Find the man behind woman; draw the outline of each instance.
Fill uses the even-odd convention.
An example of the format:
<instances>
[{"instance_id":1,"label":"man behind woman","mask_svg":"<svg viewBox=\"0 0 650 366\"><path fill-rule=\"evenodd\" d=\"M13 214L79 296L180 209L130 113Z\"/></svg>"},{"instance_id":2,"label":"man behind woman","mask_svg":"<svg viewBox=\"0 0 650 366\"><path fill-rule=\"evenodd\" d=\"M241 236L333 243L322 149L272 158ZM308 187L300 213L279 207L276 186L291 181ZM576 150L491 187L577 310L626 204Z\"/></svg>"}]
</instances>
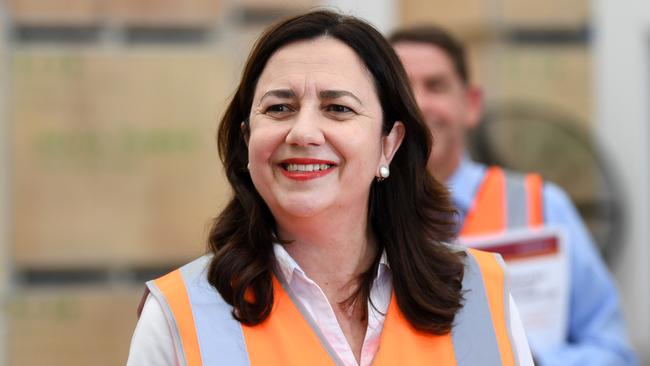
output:
<instances>
[{"instance_id":1,"label":"man behind woman","mask_svg":"<svg viewBox=\"0 0 650 366\"><path fill-rule=\"evenodd\" d=\"M428 160L428 169L438 180L447 184L451 191L453 201L460 212L460 235L467 237L478 234L497 234L521 226L538 227L543 225L565 229L569 266L569 309L565 335L557 347L542 346L537 338L530 339L536 362L541 365L634 365L638 363L626 335L616 288L612 279L582 221L565 193L558 187L550 183L542 184L540 178L534 175L514 174L498 167L488 167L470 160L465 148L466 133L478 125L482 110L482 91L472 84L462 44L442 28L431 25L398 30L389 37L406 70L424 120L434 135L434 145ZM518 185L527 188L520 197L503 195L495 206L493 198L486 197L485 192L506 191L506 185ZM511 218L507 206L523 206L526 219ZM494 225L494 216L500 213L504 222Z\"/></svg>"}]
</instances>

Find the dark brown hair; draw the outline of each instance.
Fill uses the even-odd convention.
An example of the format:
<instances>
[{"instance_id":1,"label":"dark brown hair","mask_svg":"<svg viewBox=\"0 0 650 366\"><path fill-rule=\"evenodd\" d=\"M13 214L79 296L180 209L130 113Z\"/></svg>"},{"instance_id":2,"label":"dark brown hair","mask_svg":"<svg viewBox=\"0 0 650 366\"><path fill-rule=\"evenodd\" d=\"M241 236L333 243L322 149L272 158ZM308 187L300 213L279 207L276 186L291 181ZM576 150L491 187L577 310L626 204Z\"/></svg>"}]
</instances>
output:
<instances>
[{"instance_id":1,"label":"dark brown hair","mask_svg":"<svg viewBox=\"0 0 650 366\"><path fill-rule=\"evenodd\" d=\"M360 278L352 303L366 304L377 269L381 253L385 250L391 270L398 306L412 325L421 330L441 334L449 331L455 315L462 306L461 284L464 268L461 256L442 243L452 236L454 211L449 202L447 190L427 172L426 165L431 146L431 135L423 122L410 90L406 75L395 53L381 34L368 24L356 18L327 11L315 11L285 20L272 26L259 38L248 59L238 88L222 119L218 134L219 153L235 195L215 220L209 236L209 248L214 254L207 279L219 292L225 301L234 307L233 316L242 323L252 325L260 323L269 316L274 299L272 282L274 259L272 243L280 241L275 234L275 221L269 209L255 188L246 167L248 161L247 148L240 125L247 122L257 81L270 57L279 49L296 41L327 37L339 40L355 51L372 75L383 110L383 133L388 134L395 121L402 121L406 131L404 139L392 162L390 178L380 183L373 181L370 191L368 218L377 241L378 253L372 265Z\"/></svg>"},{"instance_id":2,"label":"dark brown hair","mask_svg":"<svg viewBox=\"0 0 650 366\"><path fill-rule=\"evenodd\" d=\"M422 25L398 30L388 37L389 43L394 44L401 42L414 42L427 44L442 49L452 61L455 71L465 85L469 83L470 76L467 65L465 51L462 43L451 34L442 28L434 25Z\"/></svg>"}]
</instances>

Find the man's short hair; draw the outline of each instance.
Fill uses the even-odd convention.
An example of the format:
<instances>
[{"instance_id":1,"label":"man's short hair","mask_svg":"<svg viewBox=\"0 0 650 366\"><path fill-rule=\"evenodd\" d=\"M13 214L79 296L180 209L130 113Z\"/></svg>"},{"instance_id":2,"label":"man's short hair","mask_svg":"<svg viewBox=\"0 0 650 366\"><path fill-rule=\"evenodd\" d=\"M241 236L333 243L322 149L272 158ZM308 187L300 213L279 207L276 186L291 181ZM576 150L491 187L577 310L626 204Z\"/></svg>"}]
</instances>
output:
<instances>
[{"instance_id":1,"label":"man's short hair","mask_svg":"<svg viewBox=\"0 0 650 366\"><path fill-rule=\"evenodd\" d=\"M462 43L446 30L441 27L434 25L422 25L413 27L397 30L388 37L389 42L393 45L400 42L412 42L428 44L440 48L448 55L452 62L456 72L466 86L469 82L469 73L466 61L465 51Z\"/></svg>"}]
</instances>

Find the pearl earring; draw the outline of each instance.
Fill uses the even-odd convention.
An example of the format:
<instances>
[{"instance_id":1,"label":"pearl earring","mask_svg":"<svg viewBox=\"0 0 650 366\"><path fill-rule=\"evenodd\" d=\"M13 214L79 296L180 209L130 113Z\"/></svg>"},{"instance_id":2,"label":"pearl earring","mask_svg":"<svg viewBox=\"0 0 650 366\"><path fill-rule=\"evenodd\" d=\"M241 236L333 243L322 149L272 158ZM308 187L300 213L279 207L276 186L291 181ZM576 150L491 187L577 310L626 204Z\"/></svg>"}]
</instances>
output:
<instances>
[{"instance_id":1,"label":"pearl earring","mask_svg":"<svg viewBox=\"0 0 650 366\"><path fill-rule=\"evenodd\" d=\"M389 177L390 175L390 171L388 166L384 165L381 165L379 169L379 175L380 175L377 179L378 182L380 182Z\"/></svg>"},{"instance_id":2,"label":"pearl earring","mask_svg":"<svg viewBox=\"0 0 650 366\"><path fill-rule=\"evenodd\" d=\"M250 162L248 162L246 166L247 170L251 171L250 170Z\"/></svg>"}]
</instances>

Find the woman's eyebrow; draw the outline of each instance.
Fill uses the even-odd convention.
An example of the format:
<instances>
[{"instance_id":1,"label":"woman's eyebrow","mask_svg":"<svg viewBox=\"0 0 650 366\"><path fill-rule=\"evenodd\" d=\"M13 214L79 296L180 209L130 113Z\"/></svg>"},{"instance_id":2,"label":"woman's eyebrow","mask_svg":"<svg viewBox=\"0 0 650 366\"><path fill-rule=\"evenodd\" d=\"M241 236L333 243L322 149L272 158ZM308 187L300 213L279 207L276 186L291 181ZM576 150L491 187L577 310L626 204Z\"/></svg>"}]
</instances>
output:
<instances>
[{"instance_id":1,"label":"woman's eyebrow","mask_svg":"<svg viewBox=\"0 0 650 366\"><path fill-rule=\"evenodd\" d=\"M349 96L356 100L359 104L363 105L363 104L359 98L351 92L343 90L324 90L319 92L319 97L322 99L334 99L339 98L343 96Z\"/></svg>"},{"instance_id":2,"label":"woman's eyebrow","mask_svg":"<svg viewBox=\"0 0 650 366\"><path fill-rule=\"evenodd\" d=\"M295 97L295 94L293 90L289 89L275 89L273 90L267 91L260 99L260 101L269 96L273 96L277 97L281 99L290 99Z\"/></svg>"}]
</instances>

